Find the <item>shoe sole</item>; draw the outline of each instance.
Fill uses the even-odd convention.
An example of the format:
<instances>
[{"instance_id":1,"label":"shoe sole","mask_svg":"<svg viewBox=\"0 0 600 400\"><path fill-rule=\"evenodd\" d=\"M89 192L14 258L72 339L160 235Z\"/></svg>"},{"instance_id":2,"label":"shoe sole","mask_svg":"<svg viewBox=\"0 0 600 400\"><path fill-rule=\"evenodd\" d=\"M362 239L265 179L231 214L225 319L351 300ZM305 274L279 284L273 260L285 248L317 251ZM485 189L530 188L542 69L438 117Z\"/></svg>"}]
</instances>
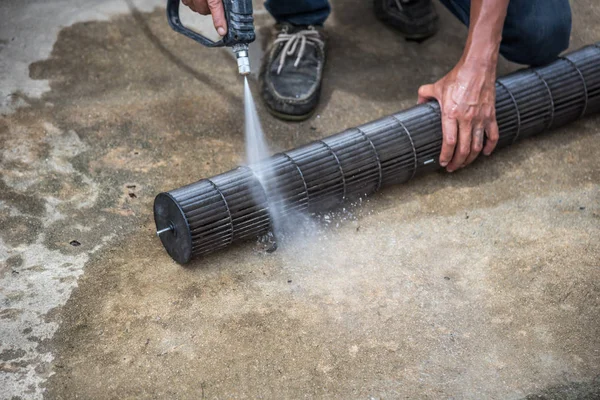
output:
<instances>
[{"instance_id":1,"label":"shoe sole","mask_svg":"<svg viewBox=\"0 0 600 400\"><path fill-rule=\"evenodd\" d=\"M400 32L401 36L403 36L405 40L410 41L421 42L433 36L437 33L437 29L432 33L417 34L411 35L405 34L397 29L399 28L393 28L396 30Z\"/></svg>"},{"instance_id":2,"label":"shoe sole","mask_svg":"<svg viewBox=\"0 0 600 400\"><path fill-rule=\"evenodd\" d=\"M305 114L300 115L286 114L277 111L272 109L267 105L266 109L267 109L270 114L282 120L292 122L300 122L304 121L308 119L315 113L316 109L316 108Z\"/></svg>"},{"instance_id":3,"label":"shoe sole","mask_svg":"<svg viewBox=\"0 0 600 400\"><path fill-rule=\"evenodd\" d=\"M407 33L400 28L391 21L389 19L379 18L382 23L398 32L404 39L408 41L412 41L421 42L435 35L438 30L438 26L434 27L431 31L422 33L415 33L413 34Z\"/></svg>"}]
</instances>

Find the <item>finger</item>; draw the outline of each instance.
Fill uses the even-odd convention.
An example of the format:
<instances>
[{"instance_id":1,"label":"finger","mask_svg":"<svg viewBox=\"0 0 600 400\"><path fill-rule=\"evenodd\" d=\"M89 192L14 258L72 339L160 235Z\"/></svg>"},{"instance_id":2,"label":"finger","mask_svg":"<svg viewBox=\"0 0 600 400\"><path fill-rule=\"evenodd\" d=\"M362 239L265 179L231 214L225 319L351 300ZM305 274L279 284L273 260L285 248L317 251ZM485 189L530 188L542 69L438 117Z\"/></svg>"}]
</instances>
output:
<instances>
[{"instance_id":1,"label":"finger","mask_svg":"<svg viewBox=\"0 0 600 400\"><path fill-rule=\"evenodd\" d=\"M198 13L202 15L208 15L211 13L209 8L208 5L205 0L194 0L194 10Z\"/></svg>"},{"instance_id":2,"label":"finger","mask_svg":"<svg viewBox=\"0 0 600 400\"><path fill-rule=\"evenodd\" d=\"M192 11L196 11L195 8L195 7L191 0L182 0L182 2L185 6L189 7Z\"/></svg>"},{"instance_id":3,"label":"finger","mask_svg":"<svg viewBox=\"0 0 600 400\"><path fill-rule=\"evenodd\" d=\"M210 10L212 17L214 25L219 35L224 36L227 31L227 25L225 19L224 9L222 0L207 0L208 6Z\"/></svg>"},{"instance_id":4,"label":"finger","mask_svg":"<svg viewBox=\"0 0 600 400\"><path fill-rule=\"evenodd\" d=\"M199 12L196 6L196 5L193 0L182 0L182 3L186 6L190 8L191 10L195 12Z\"/></svg>"},{"instance_id":5,"label":"finger","mask_svg":"<svg viewBox=\"0 0 600 400\"><path fill-rule=\"evenodd\" d=\"M455 151L457 140L457 135L458 127L456 119L447 115L447 114L442 113L442 124L443 140L442 147L439 159L439 163L442 167L446 167L452 158Z\"/></svg>"},{"instance_id":6,"label":"finger","mask_svg":"<svg viewBox=\"0 0 600 400\"><path fill-rule=\"evenodd\" d=\"M433 84L427 84L429 85L424 85L419 88L418 93L418 104L422 104L428 101L436 98L435 88Z\"/></svg>"},{"instance_id":7,"label":"finger","mask_svg":"<svg viewBox=\"0 0 600 400\"><path fill-rule=\"evenodd\" d=\"M483 150L484 155L489 156L495 148L499 140L499 130L496 119L487 125L486 129L487 141Z\"/></svg>"},{"instance_id":8,"label":"finger","mask_svg":"<svg viewBox=\"0 0 600 400\"><path fill-rule=\"evenodd\" d=\"M471 148L472 124L470 120L459 120L458 127L459 125L458 140L454 154L454 155L450 163L448 164L447 169L448 172L452 172L456 170L461 167L470 154Z\"/></svg>"},{"instance_id":9,"label":"finger","mask_svg":"<svg viewBox=\"0 0 600 400\"><path fill-rule=\"evenodd\" d=\"M478 125L473 129L473 133L471 143L471 150L469 155L463 165L464 166L468 165L474 161L478 156L482 150L483 146L483 142L485 133L482 125Z\"/></svg>"}]
</instances>

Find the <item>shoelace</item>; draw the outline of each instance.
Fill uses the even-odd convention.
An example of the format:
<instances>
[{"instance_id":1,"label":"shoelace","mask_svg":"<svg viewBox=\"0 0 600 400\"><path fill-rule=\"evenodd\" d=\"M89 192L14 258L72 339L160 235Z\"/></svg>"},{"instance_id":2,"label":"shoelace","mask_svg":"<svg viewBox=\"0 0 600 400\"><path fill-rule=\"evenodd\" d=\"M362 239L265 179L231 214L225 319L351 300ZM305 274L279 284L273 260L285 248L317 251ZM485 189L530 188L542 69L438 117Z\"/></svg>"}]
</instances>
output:
<instances>
[{"instance_id":1,"label":"shoelace","mask_svg":"<svg viewBox=\"0 0 600 400\"><path fill-rule=\"evenodd\" d=\"M319 32L310 27L307 29L298 31L292 34L288 33L288 30L285 28L279 33L277 38L274 43L276 44L281 43L285 43L280 55L279 64L277 71L278 75L281 71L287 57L293 55L296 51L298 49L296 61L294 63L294 67L298 67L299 63L303 57L308 41L322 47L324 43L319 36ZM300 48L297 47L300 42Z\"/></svg>"}]
</instances>

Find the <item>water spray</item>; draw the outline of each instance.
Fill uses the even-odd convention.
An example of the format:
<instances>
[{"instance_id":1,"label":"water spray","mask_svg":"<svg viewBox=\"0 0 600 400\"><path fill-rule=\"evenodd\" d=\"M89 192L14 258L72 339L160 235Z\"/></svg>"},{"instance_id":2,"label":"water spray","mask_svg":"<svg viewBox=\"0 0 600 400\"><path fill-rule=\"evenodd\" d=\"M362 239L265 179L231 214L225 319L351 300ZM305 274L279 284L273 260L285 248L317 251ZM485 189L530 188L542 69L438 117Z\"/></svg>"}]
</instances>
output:
<instances>
[{"instance_id":1,"label":"water spray","mask_svg":"<svg viewBox=\"0 0 600 400\"><path fill-rule=\"evenodd\" d=\"M272 210L276 210L284 218L287 213L325 211L354 198L367 196L388 185L406 182L420 174L440 168L438 161L442 140L440 108L436 102L429 102L276 155L249 166L242 166L219 175L158 195L155 200L154 214L158 235L169 255L179 263L185 263L193 258L225 248L233 243L257 237L268 232L273 227ZM521 70L500 78L496 81L496 113L500 134L498 147L505 147L517 141L565 124L600 111L600 42L571 53L546 66ZM256 178L262 171L270 171L263 180Z\"/></svg>"}]
</instances>

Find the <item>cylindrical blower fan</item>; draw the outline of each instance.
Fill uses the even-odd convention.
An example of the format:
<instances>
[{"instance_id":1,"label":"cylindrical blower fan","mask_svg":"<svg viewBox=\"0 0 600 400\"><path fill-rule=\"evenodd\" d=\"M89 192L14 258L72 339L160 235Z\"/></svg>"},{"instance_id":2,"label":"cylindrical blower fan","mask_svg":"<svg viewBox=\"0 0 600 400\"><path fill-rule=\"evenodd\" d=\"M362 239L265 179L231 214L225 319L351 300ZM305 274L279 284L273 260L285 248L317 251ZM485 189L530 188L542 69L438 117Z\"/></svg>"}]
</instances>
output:
<instances>
[{"instance_id":1,"label":"cylindrical blower fan","mask_svg":"<svg viewBox=\"0 0 600 400\"><path fill-rule=\"evenodd\" d=\"M157 196L154 205L154 216L160 239L171 257L179 263L185 263L193 258L225 247L235 242L265 234L271 227L271 213L275 210L284 217L286 213L300 211L314 212L329 209L352 197L368 195L387 185L406 182L418 174L439 168L438 159L442 143L442 135L439 104L430 102L273 156L256 165L238 167L230 171ZM600 42L569 54L546 66L521 70L498 79L496 85L496 112L500 135L498 147L508 146L516 141L565 124L584 116L600 112ZM256 177L265 176L261 183Z\"/></svg>"}]
</instances>

